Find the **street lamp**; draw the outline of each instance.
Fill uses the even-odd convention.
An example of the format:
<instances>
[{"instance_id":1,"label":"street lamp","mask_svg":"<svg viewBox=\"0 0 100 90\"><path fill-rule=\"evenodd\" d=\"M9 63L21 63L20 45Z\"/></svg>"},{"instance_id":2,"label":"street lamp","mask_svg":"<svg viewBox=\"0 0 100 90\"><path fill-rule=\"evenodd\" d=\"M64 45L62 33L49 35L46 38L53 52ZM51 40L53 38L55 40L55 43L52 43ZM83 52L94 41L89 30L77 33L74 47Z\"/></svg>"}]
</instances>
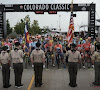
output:
<instances>
[{"instance_id":1,"label":"street lamp","mask_svg":"<svg viewBox=\"0 0 100 90\"><path fill-rule=\"evenodd\" d=\"M58 29L58 20L57 22L57 31Z\"/></svg>"},{"instance_id":2,"label":"street lamp","mask_svg":"<svg viewBox=\"0 0 100 90\"><path fill-rule=\"evenodd\" d=\"M60 24L61 21L61 15L59 15L59 31L61 31L61 29L60 25L61 23Z\"/></svg>"}]
</instances>

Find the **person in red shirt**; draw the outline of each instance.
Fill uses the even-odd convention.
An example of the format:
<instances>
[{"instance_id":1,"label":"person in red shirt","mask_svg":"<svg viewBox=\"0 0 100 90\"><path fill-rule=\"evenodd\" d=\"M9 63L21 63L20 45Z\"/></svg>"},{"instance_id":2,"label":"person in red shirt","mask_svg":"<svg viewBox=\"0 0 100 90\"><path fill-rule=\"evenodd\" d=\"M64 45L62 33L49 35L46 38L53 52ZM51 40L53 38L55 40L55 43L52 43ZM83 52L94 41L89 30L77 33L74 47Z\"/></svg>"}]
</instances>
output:
<instances>
[{"instance_id":1,"label":"person in red shirt","mask_svg":"<svg viewBox=\"0 0 100 90\"><path fill-rule=\"evenodd\" d=\"M7 37L5 44L4 42L4 46L7 46L8 47L7 52L9 53L12 48L12 46L10 42L9 43L8 39Z\"/></svg>"},{"instance_id":2,"label":"person in red shirt","mask_svg":"<svg viewBox=\"0 0 100 90\"><path fill-rule=\"evenodd\" d=\"M52 50L52 43L49 42L49 40L48 38L47 44L45 46L45 52L51 52Z\"/></svg>"},{"instance_id":3,"label":"person in red shirt","mask_svg":"<svg viewBox=\"0 0 100 90\"><path fill-rule=\"evenodd\" d=\"M90 63L90 59L91 49L91 45L88 40L89 39L86 39L86 43L84 43L82 47L83 47L84 57L87 63ZM84 64L83 63L83 68L85 68ZM89 66L88 67L89 69Z\"/></svg>"},{"instance_id":4,"label":"person in red shirt","mask_svg":"<svg viewBox=\"0 0 100 90\"><path fill-rule=\"evenodd\" d=\"M87 51L91 50L91 45L88 40L89 39L86 39L86 43L83 44L83 48L86 52Z\"/></svg>"},{"instance_id":5,"label":"person in red shirt","mask_svg":"<svg viewBox=\"0 0 100 90\"><path fill-rule=\"evenodd\" d=\"M88 41L91 45L91 37L88 37Z\"/></svg>"}]
</instances>

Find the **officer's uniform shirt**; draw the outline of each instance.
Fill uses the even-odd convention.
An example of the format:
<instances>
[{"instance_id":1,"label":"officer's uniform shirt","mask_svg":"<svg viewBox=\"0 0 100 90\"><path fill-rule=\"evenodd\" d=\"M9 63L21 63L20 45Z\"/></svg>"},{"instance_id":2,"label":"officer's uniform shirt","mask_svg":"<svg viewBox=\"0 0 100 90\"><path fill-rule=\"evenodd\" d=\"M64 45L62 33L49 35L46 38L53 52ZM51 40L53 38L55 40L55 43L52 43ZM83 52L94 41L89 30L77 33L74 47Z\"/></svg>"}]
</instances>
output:
<instances>
[{"instance_id":1,"label":"officer's uniform shirt","mask_svg":"<svg viewBox=\"0 0 100 90\"><path fill-rule=\"evenodd\" d=\"M97 49L96 50L98 44L99 46L100 44L100 42L96 42L95 45L95 52Z\"/></svg>"},{"instance_id":2,"label":"officer's uniform shirt","mask_svg":"<svg viewBox=\"0 0 100 90\"><path fill-rule=\"evenodd\" d=\"M9 54L5 51L2 51L0 55L0 60L2 64L8 64L10 59L10 58Z\"/></svg>"},{"instance_id":3,"label":"officer's uniform shirt","mask_svg":"<svg viewBox=\"0 0 100 90\"><path fill-rule=\"evenodd\" d=\"M33 59L34 63L42 63L43 62L43 58L45 58L45 56L44 51L40 49L41 50L35 50L37 49L33 50L31 54L31 58Z\"/></svg>"},{"instance_id":4,"label":"officer's uniform shirt","mask_svg":"<svg viewBox=\"0 0 100 90\"><path fill-rule=\"evenodd\" d=\"M67 53L66 51L66 55L68 56L68 62L79 62L77 61L81 59L80 51L79 53L79 51L75 51L74 54L70 49Z\"/></svg>"},{"instance_id":5,"label":"officer's uniform shirt","mask_svg":"<svg viewBox=\"0 0 100 90\"><path fill-rule=\"evenodd\" d=\"M11 53L12 63L23 63L23 57L24 55L22 50L11 50Z\"/></svg>"},{"instance_id":6,"label":"officer's uniform shirt","mask_svg":"<svg viewBox=\"0 0 100 90\"><path fill-rule=\"evenodd\" d=\"M100 62L100 52L96 52L98 51L94 52L94 54L92 56L92 60L95 60L95 62Z\"/></svg>"}]
</instances>

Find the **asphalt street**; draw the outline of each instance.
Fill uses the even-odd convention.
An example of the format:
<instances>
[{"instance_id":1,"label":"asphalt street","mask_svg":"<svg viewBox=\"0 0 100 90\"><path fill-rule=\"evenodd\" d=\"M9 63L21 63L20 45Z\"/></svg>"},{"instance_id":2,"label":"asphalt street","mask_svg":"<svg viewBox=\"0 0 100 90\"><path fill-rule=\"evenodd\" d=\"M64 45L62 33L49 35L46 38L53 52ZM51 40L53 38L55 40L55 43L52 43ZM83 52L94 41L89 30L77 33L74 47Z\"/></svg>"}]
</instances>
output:
<instances>
[{"instance_id":1,"label":"asphalt street","mask_svg":"<svg viewBox=\"0 0 100 90\"><path fill-rule=\"evenodd\" d=\"M32 82L32 76L33 78L34 74L33 68L29 68L26 70L24 70L23 75L22 82L24 85L24 87L19 89L21 90L100 90L100 87L92 87L91 84L93 82L94 78L94 70L92 69L89 70L87 69L84 70L84 69L79 70L78 73L77 78L77 82L78 86L74 88L73 88L68 85L69 81L69 74L67 68L66 69L62 68L61 69L57 69L57 67L49 67L49 69L44 69L43 74L43 81L44 85L41 87L34 87L34 77ZM18 89L14 87L14 74L13 69L11 69L10 82L12 86L10 88L6 89L3 88L2 85L2 73L0 69L0 90L14 90L18 90ZM30 89L29 88L30 86Z\"/></svg>"}]
</instances>

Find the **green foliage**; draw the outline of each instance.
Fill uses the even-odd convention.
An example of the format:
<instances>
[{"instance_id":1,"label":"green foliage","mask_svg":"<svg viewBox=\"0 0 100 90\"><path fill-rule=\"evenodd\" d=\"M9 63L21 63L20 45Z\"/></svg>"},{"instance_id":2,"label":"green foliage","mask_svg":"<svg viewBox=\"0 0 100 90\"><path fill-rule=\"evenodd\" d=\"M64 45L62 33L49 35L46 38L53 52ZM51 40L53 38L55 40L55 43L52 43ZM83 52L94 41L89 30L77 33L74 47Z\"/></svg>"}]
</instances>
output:
<instances>
[{"instance_id":1,"label":"green foliage","mask_svg":"<svg viewBox=\"0 0 100 90\"><path fill-rule=\"evenodd\" d=\"M11 32L12 34L12 28L10 26L9 20L7 18L6 25L7 30L7 34L8 36Z\"/></svg>"},{"instance_id":2,"label":"green foliage","mask_svg":"<svg viewBox=\"0 0 100 90\"><path fill-rule=\"evenodd\" d=\"M34 20L32 25L31 26L31 30L32 34L36 35L37 34L41 34L41 32L42 32L40 28L37 20Z\"/></svg>"},{"instance_id":3,"label":"green foliage","mask_svg":"<svg viewBox=\"0 0 100 90\"><path fill-rule=\"evenodd\" d=\"M25 18L20 20L20 22L19 22L15 25L14 29L17 34L19 34L23 35L24 34L25 24L26 20L28 24L28 32L32 34L33 34L33 32L30 26L30 18L28 14L26 17L25 15Z\"/></svg>"},{"instance_id":4,"label":"green foliage","mask_svg":"<svg viewBox=\"0 0 100 90\"><path fill-rule=\"evenodd\" d=\"M20 20L20 22L17 23L14 28L15 31L17 34L21 34L22 35L24 34L24 29L25 29L25 23L27 21L28 24L28 30L30 34L30 30L32 30L30 29L30 18L29 15L25 16L25 18ZM27 17L27 18L26 18Z\"/></svg>"},{"instance_id":5,"label":"green foliage","mask_svg":"<svg viewBox=\"0 0 100 90\"><path fill-rule=\"evenodd\" d=\"M17 34L19 34L23 35L24 34L25 22L26 20L28 23L28 30L29 34L34 35L43 33L47 33L49 30L49 28L48 27L44 27L42 30L39 26L39 24L37 20L34 20L32 24L30 24L30 18L28 14L26 17L25 15L25 18L20 20L20 22L19 22L15 25L14 29Z\"/></svg>"},{"instance_id":6,"label":"green foliage","mask_svg":"<svg viewBox=\"0 0 100 90\"><path fill-rule=\"evenodd\" d=\"M19 22L15 25L14 29L17 34L19 34L23 35L25 26L25 23L23 19L21 19L20 22Z\"/></svg>"}]
</instances>

